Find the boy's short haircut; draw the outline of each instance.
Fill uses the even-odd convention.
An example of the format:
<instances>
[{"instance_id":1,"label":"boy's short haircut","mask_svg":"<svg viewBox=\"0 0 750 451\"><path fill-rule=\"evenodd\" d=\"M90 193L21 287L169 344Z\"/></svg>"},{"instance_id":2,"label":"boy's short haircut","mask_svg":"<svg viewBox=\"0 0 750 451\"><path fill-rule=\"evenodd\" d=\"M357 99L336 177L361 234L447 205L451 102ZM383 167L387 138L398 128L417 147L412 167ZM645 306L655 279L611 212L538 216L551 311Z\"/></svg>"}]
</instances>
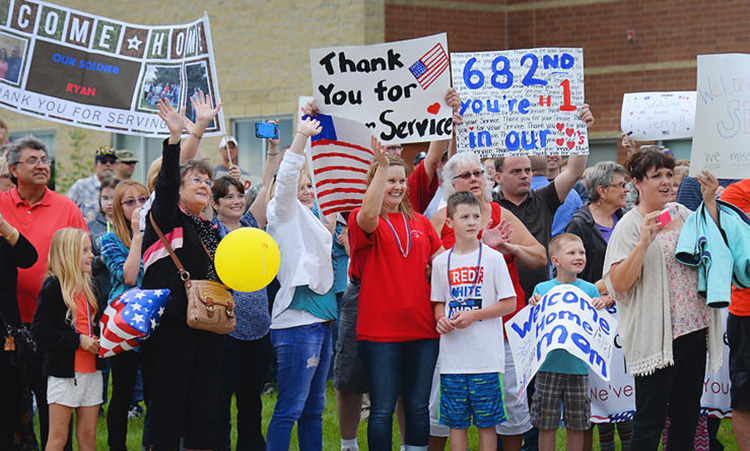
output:
<instances>
[{"instance_id":1,"label":"boy's short haircut","mask_svg":"<svg viewBox=\"0 0 750 451\"><path fill-rule=\"evenodd\" d=\"M470 192L458 192L450 196L447 201L447 217L453 218L458 205L465 205L476 206L481 209L481 204L474 194Z\"/></svg>"},{"instance_id":2,"label":"boy's short haircut","mask_svg":"<svg viewBox=\"0 0 750 451\"><path fill-rule=\"evenodd\" d=\"M582 239L578 236L574 234L570 233L563 233L556 236L550 241L549 246L549 252L550 256L557 256L560 251L561 251L562 247L569 243L573 242L577 242L583 245Z\"/></svg>"}]
</instances>

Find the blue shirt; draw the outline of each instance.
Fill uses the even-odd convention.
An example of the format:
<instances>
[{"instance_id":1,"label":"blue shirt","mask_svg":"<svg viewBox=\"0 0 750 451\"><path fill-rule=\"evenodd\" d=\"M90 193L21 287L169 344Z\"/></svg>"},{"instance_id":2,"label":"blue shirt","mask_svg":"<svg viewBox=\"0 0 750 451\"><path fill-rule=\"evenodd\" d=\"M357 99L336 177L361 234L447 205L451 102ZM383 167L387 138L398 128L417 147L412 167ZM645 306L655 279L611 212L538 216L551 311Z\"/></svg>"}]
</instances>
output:
<instances>
[{"instance_id":1,"label":"blue shirt","mask_svg":"<svg viewBox=\"0 0 750 451\"><path fill-rule=\"evenodd\" d=\"M268 307L268 300L266 288L253 292L246 292L232 291L235 304L236 327L229 335L236 339L246 341L259 339L267 334L270 329L271 319ZM248 208L240 220L241 226L259 228L257 222ZM212 222L217 226L222 239L231 231L214 215Z\"/></svg>"},{"instance_id":2,"label":"blue shirt","mask_svg":"<svg viewBox=\"0 0 750 451\"><path fill-rule=\"evenodd\" d=\"M124 265L130 251L114 232L108 232L101 237L100 244L101 257L108 269L112 286L108 298L108 303L112 303L116 298L126 291L133 287L125 284L123 273ZM142 259L135 287L141 285L144 271Z\"/></svg>"},{"instance_id":3,"label":"blue shirt","mask_svg":"<svg viewBox=\"0 0 750 451\"><path fill-rule=\"evenodd\" d=\"M555 349L550 352L538 371L564 374L587 375L589 372L589 367L587 363L564 350L560 349ZM581 279L577 279L574 283L570 284L575 286L592 298L599 297L599 292L595 285ZM534 294L544 295L554 287L561 285L555 278L547 281L539 283L534 290Z\"/></svg>"},{"instance_id":4,"label":"blue shirt","mask_svg":"<svg viewBox=\"0 0 750 451\"><path fill-rule=\"evenodd\" d=\"M570 221L574 214L583 204L581 198L576 191L571 189L564 201L557 210L554 215L551 232L551 236L553 237L564 232L567 225ZM531 183L531 190L537 190L546 186L550 183L545 176L533 176Z\"/></svg>"}]
</instances>

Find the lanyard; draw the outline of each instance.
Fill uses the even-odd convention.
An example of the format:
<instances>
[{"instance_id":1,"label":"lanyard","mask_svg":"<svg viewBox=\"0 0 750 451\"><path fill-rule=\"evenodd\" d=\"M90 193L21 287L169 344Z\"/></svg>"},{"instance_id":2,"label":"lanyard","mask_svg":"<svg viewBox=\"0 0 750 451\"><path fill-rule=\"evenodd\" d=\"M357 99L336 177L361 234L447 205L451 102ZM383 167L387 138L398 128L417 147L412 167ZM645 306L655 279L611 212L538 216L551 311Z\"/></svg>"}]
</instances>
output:
<instances>
[{"instance_id":1,"label":"lanyard","mask_svg":"<svg viewBox=\"0 0 750 451\"><path fill-rule=\"evenodd\" d=\"M386 214L385 220L392 232L396 240L398 248L404 258L407 258L411 250L412 246L412 237L411 228L406 216L403 212L401 214L404 222L407 235L407 247L405 251L399 237L395 229Z\"/></svg>"},{"instance_id":2,"label":"lanyard","mask_svg":"<svg viewBox=\"0 0 750 451\"><path fill-rule=\"evenodd\" d=\"M450 250L448 255L447 264L448 277L449 293L452 300L461 304L465 303L468 299L468 295L462 298L456 298L453 294L451 278L451 257L455 247L455 244ZM480 270L481 266L482 250L482 246L480 242L479 248L477 264L475 270L475 276L473 284L470 293L476 292L474 291L478 283Z\"/></svg>"}]
</instances>

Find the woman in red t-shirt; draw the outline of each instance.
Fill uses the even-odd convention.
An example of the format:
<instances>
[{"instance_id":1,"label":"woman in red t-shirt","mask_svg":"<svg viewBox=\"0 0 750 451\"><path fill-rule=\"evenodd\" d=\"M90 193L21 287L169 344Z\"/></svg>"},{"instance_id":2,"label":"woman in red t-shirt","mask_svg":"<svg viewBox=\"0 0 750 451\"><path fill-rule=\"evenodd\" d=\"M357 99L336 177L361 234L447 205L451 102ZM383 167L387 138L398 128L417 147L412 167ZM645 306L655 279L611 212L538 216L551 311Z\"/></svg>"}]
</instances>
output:
<instances>
[{"instance_id":1,"label":"woman in red t-shirt","mask_svg":"<svg viewBox=\"0 0 750 451\"><path fill-rule=\"evenodd\" d=\"M515 311L503 317L503 324L509 320L525 306L525 295L519 281L516 259L520 260L525 266L534 269L546 264L546 250L533 236L519 219L508 210L491 201L491 189L487 181L483 166L477 154L470 152L455 154L446 164L443 171L443 190L446 198L456 192L471 192L480 200L482 216L481 221L481 230L477 236L485 243L503 254L516 292L517 305ZM526 401L506 404L508 420L497 428L506 450L520 450L523 434L532 427ZM431 220L433 225L440 233L443 245L447 249L455 244L454 230L445 224L446 209L442 208L435 213ZM505 361L506 367L502 377L507 400L516 396L515 370L506 339L505 346L506 356Z\"/></svg>"},{"instance_id":2,"label":"woman in red t-shirt","mask_svg":"<svg viewBox=\"0 0 750 451\"><path fill-rule=\"evenodd\" d=\"M400 157L387 154L380 142L373 136L372 145L376 160L371 166L367 175L368 186L362 207L353 211L349 219L349 230L352 259L363 260L357 326L358 351L370 383L371 410L368 425L368 441L370 449L392 449L392 417L398 395L402 395L406 417L405 442L406 446L427 447L429 437L428 401L433 371L437 357L439 340L430 301L430 288L426 269L441 248L440 239L428 219L412 210L408 197L406 179L406 165Z\"/></svg>"}]
</instances>

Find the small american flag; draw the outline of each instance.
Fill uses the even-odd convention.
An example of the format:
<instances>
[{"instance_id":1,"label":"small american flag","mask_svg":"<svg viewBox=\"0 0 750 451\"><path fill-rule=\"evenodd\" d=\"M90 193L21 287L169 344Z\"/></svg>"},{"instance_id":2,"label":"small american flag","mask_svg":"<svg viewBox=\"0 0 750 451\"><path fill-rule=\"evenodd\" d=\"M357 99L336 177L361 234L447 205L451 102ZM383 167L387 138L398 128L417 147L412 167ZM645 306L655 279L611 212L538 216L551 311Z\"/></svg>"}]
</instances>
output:
<instances>
[{"instance_id":1,"label":"small american flag","mask_svg":"<svg viewBox=\"0 0 750 451\"><path fill-rule=\"evenodd\" d=\"M324 215L350 211L360 206L366 190L365 177L373 158L372 152L369 147L372 130L360 123L337 117L320 114L315 117L321 122L322 132L311 139L312 167L315 180L315 189L319 207Z\"/></svg>"},{"instance_id":2,"label":"small american flag","mask_svg":"<svg viewBox=\"0 0 750 451\"><path fill-rule=\"evenodd\" d=\"M449 65L449 60L445 51L442 45L438 43L417 61L409 67L410 72L414 75L420 86L425 90L446 71Z\"/></svg>"},{"instance_id":3,"label":"small american flag","mask_svg":"<svg viewBox=\"0 0 750 451\"><path fill-rule=\"evenodd\" d=\"M114 300L104 311L101 320L100 357L110 357L134 349L144 340L153 333L163 315L170 290L166 289L148 290L134 288L127 291Z\"/></svg>"}]
</instances>

